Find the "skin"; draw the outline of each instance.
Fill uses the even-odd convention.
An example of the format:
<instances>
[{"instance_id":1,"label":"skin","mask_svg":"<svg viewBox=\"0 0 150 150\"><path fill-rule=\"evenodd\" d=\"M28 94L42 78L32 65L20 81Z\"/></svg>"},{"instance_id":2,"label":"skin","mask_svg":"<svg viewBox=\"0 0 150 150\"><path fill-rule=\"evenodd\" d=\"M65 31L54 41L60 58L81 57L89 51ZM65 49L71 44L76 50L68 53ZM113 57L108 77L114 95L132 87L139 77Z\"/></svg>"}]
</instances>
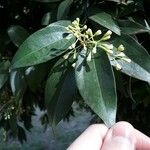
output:
<instances>
[{"instance_id":1,"label":"skin","mask_svg":"<svg viewBox=\"0 0 150 150\"><path fill-rule=\"evenodd\" d=\"M127 122L122 121L117 123L109 129L104 125L102 124L98 124L92 125L88 128L71 144L67 150L150 150L150 138L134 128L132 125Z\"/></svg>"}]
</instances>

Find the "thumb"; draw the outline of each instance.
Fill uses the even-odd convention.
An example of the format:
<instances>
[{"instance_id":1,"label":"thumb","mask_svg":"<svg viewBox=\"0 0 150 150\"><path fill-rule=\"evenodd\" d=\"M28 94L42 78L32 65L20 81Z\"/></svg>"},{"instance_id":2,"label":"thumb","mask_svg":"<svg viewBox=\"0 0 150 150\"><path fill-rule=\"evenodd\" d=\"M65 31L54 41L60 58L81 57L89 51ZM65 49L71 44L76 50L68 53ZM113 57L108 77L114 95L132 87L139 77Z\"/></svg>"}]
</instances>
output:
<instances>
[{"instance_id":1,"label":"thumb","mask_svg":"<svg viewBox=\"0 0 150 150\"><path fill-rule=\"evenodd\" d=\"M102 150L134 150L135 141L136 140L132 138L135 136L132 136L133 129L132 125L126 122L118 122L120 123L116 123L112 128L110 128L105 137L103 145L101 149Z\"/></svg>"}]
</instances>

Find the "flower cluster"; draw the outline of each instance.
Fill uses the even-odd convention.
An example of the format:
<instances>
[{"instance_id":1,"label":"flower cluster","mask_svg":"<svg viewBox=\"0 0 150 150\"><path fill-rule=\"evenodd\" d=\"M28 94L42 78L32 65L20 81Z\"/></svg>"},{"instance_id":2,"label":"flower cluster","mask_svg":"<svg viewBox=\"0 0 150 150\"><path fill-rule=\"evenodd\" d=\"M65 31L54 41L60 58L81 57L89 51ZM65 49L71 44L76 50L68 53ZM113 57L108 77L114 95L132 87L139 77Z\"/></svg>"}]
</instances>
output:
<instances>
[{"instance_id":1,"label":"flower cluster","mask_svg":"<svg viewBox=\"0 0 150 150\"><path fill-rule=\"evenodd\" d=\"M12 106L8 108L7 109L4 113L4 115L3 115L5 120L9 120L10 119L12 115L12 110L13 112L15 108L16 107Z\"/></svg>"},{"instance_id":2,"label":"flower cluster","mask_svg":"<svg viewBox=\"0 0 150 150\"><path fill-rule=\"evenodd\" d=\"M123 51L125 50L124 46L122 44L115 50L114 51L114 52L112 56L111 57L114 62L115 60L115 66L117 70L123 69L122 68L122 67L117 61L117 59L120 59L130 63L131 61L132 60L128 58Z\"/></svg>"},{"instance_id":3,"label":"flower cluster","mask_svg":"<svg viewBox=\"0 0 150 150\"><path fill-rule=\"evenodd\" d=\"M81 49L81 45L83 49L87 51L87 55L86 59L87 61L91 61L93 55L97 53L98 48L99 48L103 50L115 60L117 59L121 59L126 61L128 62L132 61L123 53L124 49L124 46L122 45L119 46L117 50L118 51L114 51L114 47L113 44L108 43L108 41L111 37L112 33L113 32L109 30L103 35L102 36L102 32L103 31L99 30L94 33L93 32L90 28L87 27L87 25L81 25L80 23L80 19L78 18L72 22L72 24L65 28L77 38L77 40L68 48L73 51L71 51L64 56L65 60L66 59L71 55L69 54L73 54L73 58L76 59L79 51ZM117 62L116 67L117 69L121 68ZM99 36L100 36L100 38L96 38ZM75 64L72 65L75 66ZM99 40L94 40L97 39ZM80 44L77 43L79 42Z\"/></svg>"}]
</instances>

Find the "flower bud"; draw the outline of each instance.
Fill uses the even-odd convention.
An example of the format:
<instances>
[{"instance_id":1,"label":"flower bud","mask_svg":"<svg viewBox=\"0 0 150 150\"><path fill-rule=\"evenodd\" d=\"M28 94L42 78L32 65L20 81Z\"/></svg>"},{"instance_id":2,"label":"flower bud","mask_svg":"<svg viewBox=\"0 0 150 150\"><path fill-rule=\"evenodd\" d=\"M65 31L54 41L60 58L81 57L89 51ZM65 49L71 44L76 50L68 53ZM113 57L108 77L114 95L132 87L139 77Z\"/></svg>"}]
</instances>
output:
<instances>
[{"instance_id":1,"label":"flower bud","mask_svg":"<svg viewBox=\"0 0 150 150\"><path fill-rule=\"evenodd\" d=\"M103 36L101 40L102 41L108 40L112 37L110 35L108 36Z\"/></svg>"},{"instance_id":2,"label":"flower bud","mask_svg":"<svg viewBox=\"0 0 150 150\"><path fill-rule=\"evenodd\" d=\"M118 48L117 50L120 51L124 51L125 49L123 45L121 44Z\"/></svg>"},{"instance_id":3,"label":"flower bud","mask_svg":"<svg viewBox=\"0 0 150 150\"><path fill-rule=\"evenodd\" d=\"M73 63L72 66L74 69L76 65L76 63Z\"/></svg>"},{"instance_id":4,"label":"flower bud","mask_svg":"<svg viewBox=\"0 0 150 150\"><path fill-rule=\"evenodd\" d=\"M101 30L99 30L94 34L97 36L102 34Z\"/></svg>"},{"instance_id":5,"label":"flower bud","mask_svg":"<svg viewBox=\"0 0 150 150\"><path fill-rule=\"evenodd\" d=\"M96 54L97 50L96 46L94 46L92 50L93 53Z\"/></svg>"},{"instance_id":6,"label":"flower bud","mask_svg":"<svg viewBox=\"0 0 150 150\"><path fill-rule=\"evenodd\" d=\"M87 25L84 25L83 28L85 31L87 29Z\"/></svg>"},{"instance_id":7,"label":"flower bud","mask_svg":"<svg viewBox=\"0 0 150 150\"><path fill-rule=\"evenodd\" d=\"M121 59L129 63L131 63L131 59L124 57L122 58Z\"/></svg>"},{"instance_id":8,"label":"flower bud","mask_svg":"<svg viewBox=\"0 0 150 150\"><path fill-rule=\"evenodd\" d=\"M77 55L76 51L75 53L74 51L73 58L74 59L76 59Z\"/></svg>"},{"instance_id":9,"label":"flower bud","mask_svg":"<svg viewBox=\"0 0 150 150\"><path fill-rule=\"evenodd\" d=\"M78 19L77 17L76 20L79 24L80 20L79 17Z\"/></svg>"},{"instance_id":10,"label":"flower bud","mask_svg":"<svg viewBox=\"0 0 150 150\"><path fill-rule=\"evenodd\" d=\"M89 27L88 30L85 32L89 35L92 36L93 34L91 29Z\"/></svg>"},{"instance_id":11,"label":"flower bud","mask_svg":"<svg viewBox=\"0 0 150 150\"><path fill-rule=\"evenodd\" d=\"M63 57L65 60L68 59L69 55L68 53L63 56Z\"/></svg>"},{"instance_id":12,"label":"flower bud","mask_svg":"<svg viewBox=\"0 0 150 150\"><path fill-rule=\"evenodd\" d=\"M76 44L77 43L74 43L71 45L73 49L75 48Z\"/></svg>"},{"instance_id":13,"label":"flower bud","mask_svg":"<svg viewBox=\"0 0 150 150\"><path fill-rule=\"evenodd\" d=\"M120 64L118 62L115 67L117 70L121 70L122 68Z\"/></svg>"},{"instance_id":14,"label":"flower bud","mask_svg":"<svg viewBox=\"0 0 150 150\"><path fill-rule=\"evenodd\" d=\"M104 36L108 36L112 35L112 31L108 30L104 35Z\"/></svg>"}]
</instances>

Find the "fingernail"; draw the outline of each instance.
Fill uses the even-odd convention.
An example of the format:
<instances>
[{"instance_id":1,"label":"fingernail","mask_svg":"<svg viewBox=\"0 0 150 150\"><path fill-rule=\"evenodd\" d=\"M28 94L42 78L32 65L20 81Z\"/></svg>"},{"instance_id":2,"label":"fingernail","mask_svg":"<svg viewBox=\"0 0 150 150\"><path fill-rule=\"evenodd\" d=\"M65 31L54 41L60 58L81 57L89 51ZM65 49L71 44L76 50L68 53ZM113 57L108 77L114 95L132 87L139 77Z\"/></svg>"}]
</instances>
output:
<instances>
[{"instance_id":1,"label":"fingernail","mask_svg":"<svg viewBox=\"0 0 150 150\"><path fill-rule=\"evenodd\" d=\"M122 128L120 130L117 126L117 128L115 128L112 130L112 134L111 141L112 143L116 144L116 147L120 147L120 150L134 150L134 142L132 137L131 139L131 132L130 128L125 128L123 131Z\"/></svg>"}]
</instances>

